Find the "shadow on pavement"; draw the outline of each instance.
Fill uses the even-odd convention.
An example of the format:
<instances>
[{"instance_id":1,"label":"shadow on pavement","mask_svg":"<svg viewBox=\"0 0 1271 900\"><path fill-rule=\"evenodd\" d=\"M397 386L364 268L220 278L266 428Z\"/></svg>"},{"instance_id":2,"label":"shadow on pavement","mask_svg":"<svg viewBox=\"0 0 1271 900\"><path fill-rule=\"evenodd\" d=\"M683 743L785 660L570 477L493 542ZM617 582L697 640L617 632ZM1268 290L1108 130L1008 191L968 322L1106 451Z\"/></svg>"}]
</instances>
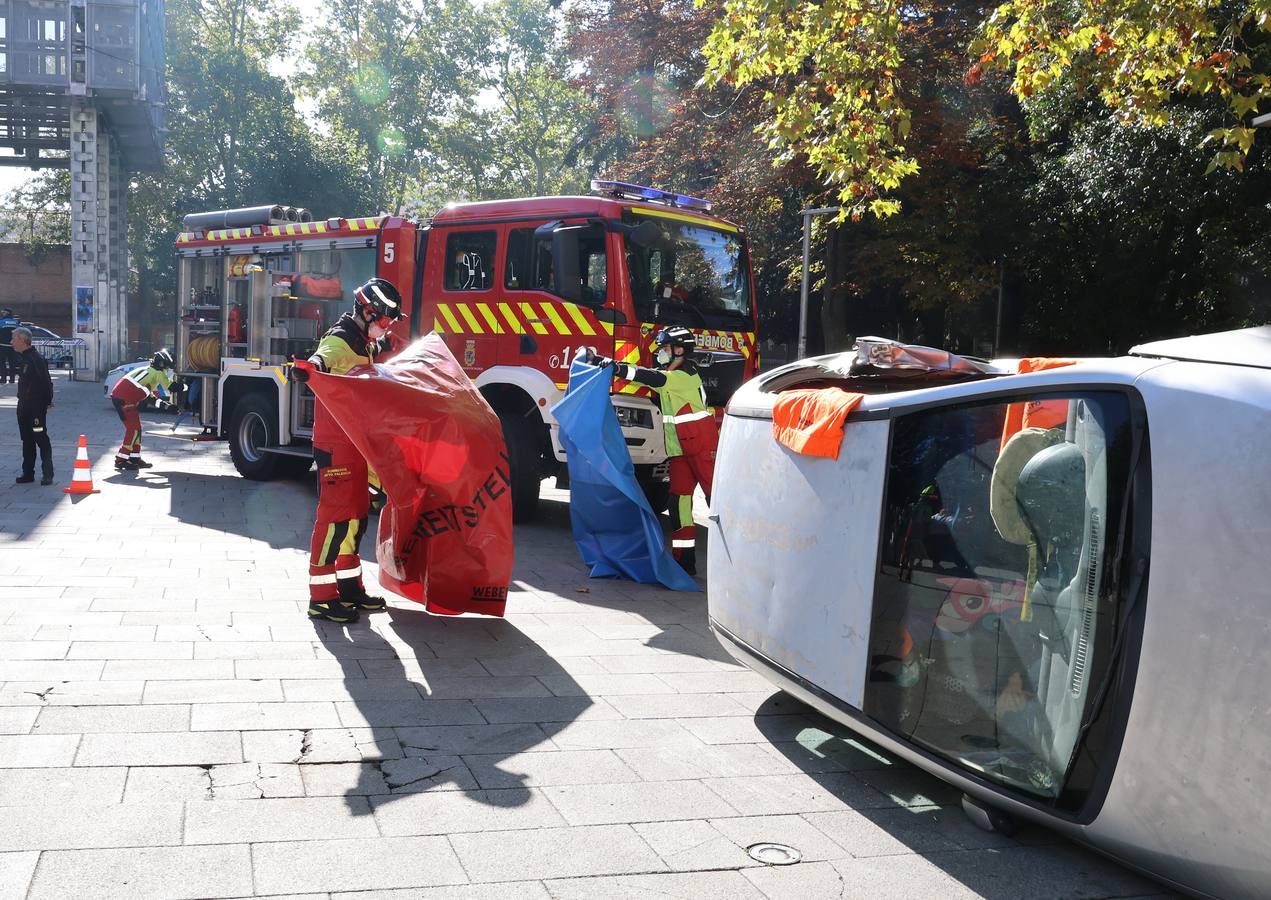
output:
<instances>
[{"instance_id":1,"label":"shadow on pavement","mask_svg":"<svg viewBox=\"0 0 1271 900\"><path fill-rule=\"evenodd\" d=\"M557 662L506 620L473 617L447 618L400 606L363 616L357 624L345 627L314 622L315 633L328 653L340 661L349 700L337 704L341 721L348 729L368 729L375 749L362 765L356 782L344 794L353 814L366 814L365 797L375 812L411 796L427 792L458 792L476 807L522 807L532 800L526 774L517 771L513 758L550 740L550 731L565 727L594 704ZM563 694L573 688L579 696L556 696L537 679L538 675L554 676L553 687ZM320 762L322 757L303 753L297 763ZM437 833L462 829L436 822Z\"/></svg>"},{"instance_id":2,"label":"shadow on pavement","mask_svg":"<svg viewBox=\"0 0 1271 900\"><path fill-rule=\"evenodd\" d=\"M915 853L986 900L1013 900L1025 896L1157 896L1162 888L1096 856L1049 829L1025 823L1013 837L984 831L973 825L961 809L961 792L897 757L784 692L776 692L758 708L753 722L786 758L841 802L845 811L810 814L814 824L868 866L870 859ZM1080 873L1082 891L1075 894L1074 873Z\"/></svg>"},{"instance_id":3,"label":"shadow on pavement","mask_svg":"<svg viewBox=\"0 0 1271 900\"><path fill-rule=\"evenodd\" d=\"M539 517L532 526L518 526L518 534L550 529L560 565L573 573L570 583L549 582L539 583L532 572L519 577L530 589L545 587L588 607L633 614L659 630L641 639L644 645L662 652L684 654L728 664L735 663L710 632L707 623L706 571L708 562L706 529L698 527L698 593L675 592L656 584L642 584L622 579L591 578L579 555L572 533L567 492L549 489L539 504ZM665 517L661 517L665 531L670 528Z\"/></svg>"},{"instance_id":4,"label":"shadow on pavement","mask_svg":"<svg viewBox=\"0 0 1271 900\"><path fill-rule=\"evenodd\" d=\"M303 480L252 481L237 475L180 471L170 459L157 459L155 468L139 473L117 473L104 479L110 483L130 487L161 488L170 490L169 515L182 523L234 534L263 542L276 549L308 549L316 506L316 484L311 476Z\"/></svg>"}]
</instances>

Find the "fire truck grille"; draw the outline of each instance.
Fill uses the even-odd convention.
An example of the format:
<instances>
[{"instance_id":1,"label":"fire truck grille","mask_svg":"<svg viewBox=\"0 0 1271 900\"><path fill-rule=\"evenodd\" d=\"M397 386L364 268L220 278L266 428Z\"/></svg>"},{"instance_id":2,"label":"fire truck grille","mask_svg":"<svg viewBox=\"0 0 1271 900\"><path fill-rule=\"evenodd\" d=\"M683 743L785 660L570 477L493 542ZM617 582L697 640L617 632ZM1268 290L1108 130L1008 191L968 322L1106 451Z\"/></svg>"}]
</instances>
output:
<instances>
[{"instance_id":1,"label":"fire truck grille","mask_svg":"<svg viewBox=\"0 0 1271 900\"><path fill-rule=\"evenodd\" d=\"M696 355L699 361L699 372L702 378L708 404L712 406L724 406L744 381L745 359L742 355L734 353L708 352L699 351Z\"/></svg>"}]
</instances>

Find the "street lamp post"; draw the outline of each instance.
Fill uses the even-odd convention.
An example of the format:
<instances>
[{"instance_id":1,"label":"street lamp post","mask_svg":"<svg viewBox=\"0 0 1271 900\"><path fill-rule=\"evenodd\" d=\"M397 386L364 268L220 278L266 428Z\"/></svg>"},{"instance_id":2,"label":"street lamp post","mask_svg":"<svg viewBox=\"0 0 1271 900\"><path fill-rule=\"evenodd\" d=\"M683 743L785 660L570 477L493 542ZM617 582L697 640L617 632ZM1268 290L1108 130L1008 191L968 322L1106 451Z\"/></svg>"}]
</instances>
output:
<instances>
[{"instance_id":1,"label":"street lamp post","mask_svg":"<svg viewBox=\"0 0 1271 900\"><path fill-rule=\"evenodd\" d=\"M803 359L806 355L810 254L810 237L811 221L813 217L831 213L839 213L843 209L839 207L805 209L801 211L802 227L802 271L797 359Z\"/></svg>"}]
</instances>

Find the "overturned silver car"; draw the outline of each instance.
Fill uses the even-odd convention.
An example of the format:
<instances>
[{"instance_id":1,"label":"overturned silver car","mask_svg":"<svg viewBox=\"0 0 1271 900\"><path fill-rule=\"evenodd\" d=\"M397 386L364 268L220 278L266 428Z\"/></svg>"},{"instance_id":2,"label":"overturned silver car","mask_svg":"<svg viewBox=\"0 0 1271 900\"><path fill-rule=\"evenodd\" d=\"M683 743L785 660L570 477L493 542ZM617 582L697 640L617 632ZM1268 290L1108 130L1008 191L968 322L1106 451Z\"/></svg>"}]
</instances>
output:
<instances>
[{"instance_id":1,"label":"overturned silver car","mask_svg":"<svg viewBox=\"0 0 1271 900\"><path fill-rule=\"evenodd\" d=\"M792 694L965 792L967 812L982 824L1006 827L1013 818L1042 823L1197 896L1271 897L1271 687L1271 327L1143 344L1123 358L989 363L875 339L862 340L854 352L796 362L748 382L732 399L724 421L712 500L708 579L711 626L733 656ZM774 410L790 390L854 394L835 457L797 452L774 438Z\"/></svg>"}]
</instances>

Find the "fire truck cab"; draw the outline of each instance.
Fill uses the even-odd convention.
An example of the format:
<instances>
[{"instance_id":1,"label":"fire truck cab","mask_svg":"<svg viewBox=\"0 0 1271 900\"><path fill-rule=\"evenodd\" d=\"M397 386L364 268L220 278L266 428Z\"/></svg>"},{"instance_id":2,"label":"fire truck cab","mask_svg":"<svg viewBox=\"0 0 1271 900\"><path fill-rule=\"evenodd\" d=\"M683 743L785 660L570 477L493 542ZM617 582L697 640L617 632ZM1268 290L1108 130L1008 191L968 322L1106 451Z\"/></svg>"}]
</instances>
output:
<instances>
[{"instance_id":1,"label":"fire truck cab","mask_svg":"<svg viewBox=\"0 0 1271 900\"><path fill-rule=\"evenodd\" d=\"M437 331L501 418L512 464L515 512L521 520L533 516L542 479L557 473L564 456L550 409L563 395L570 361L579 348L647 367L656 330L672 323L689 327L699 338L698 360L710 403L721 410L734 390L757 371L756 306L745 236L738 226L712 215L706 201L634 185L596 181L593 196L531 198L447 205L426 224L395 217L303 221L307 215L273 207L188 216L177 242L182 309L178 342L178 367L185 380L199 382L199 410L206 432L226 439L239 473L253 480L306 471L310 465L314 397L307 387L289 379L288 358L309 355L320 337L351 304L352 289L374 274L392 280L408 299L408 318L395 326L406 338ZM648 389L618 380L612 398L638 474L652 498L665 497L666 458L660 412Z\"/></svg>"}]
</instances>

